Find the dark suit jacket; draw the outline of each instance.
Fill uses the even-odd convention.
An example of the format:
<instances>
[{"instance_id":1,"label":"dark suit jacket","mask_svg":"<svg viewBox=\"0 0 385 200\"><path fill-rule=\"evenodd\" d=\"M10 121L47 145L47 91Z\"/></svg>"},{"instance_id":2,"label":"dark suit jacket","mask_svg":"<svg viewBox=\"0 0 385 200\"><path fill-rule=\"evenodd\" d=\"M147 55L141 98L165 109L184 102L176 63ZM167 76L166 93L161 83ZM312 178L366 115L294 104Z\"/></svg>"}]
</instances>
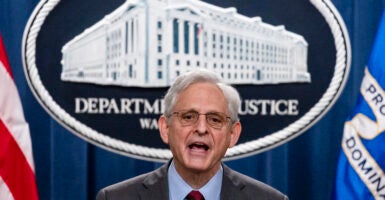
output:
<instances>
[{"instance_id":1,"label":"dark suit jacket","mask_svg":"<svg viewBox=\"0 0 385 200\"><path fill-rule=\"evenodd\" d=\"M169 163L156 170L149 173L138 176L102 189L97 195L96 200L168 200L169 196L167 174ZM288 198L284 195L270 186L232 170L230 168L223 164L223 180L221 192L221 200L287 200Z\"/></svg>"}]
</instances>

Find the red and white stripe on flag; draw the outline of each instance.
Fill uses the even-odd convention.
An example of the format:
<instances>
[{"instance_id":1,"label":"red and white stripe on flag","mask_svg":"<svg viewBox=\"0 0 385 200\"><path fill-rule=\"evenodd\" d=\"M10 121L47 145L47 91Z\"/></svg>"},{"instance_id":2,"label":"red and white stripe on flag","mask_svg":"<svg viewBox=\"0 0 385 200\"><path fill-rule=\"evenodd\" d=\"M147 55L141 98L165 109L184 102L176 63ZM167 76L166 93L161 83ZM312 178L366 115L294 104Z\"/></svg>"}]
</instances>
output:
<instances>
[{"instance_id":1,"label":"red and white stripe on flag","mask_svg":"<svg viewBox=\"0 0 385 200\"><path fill-rule=\"evenodd\" d=\"M1 35L0 36L0 200L27 200L37 200L38 196L34 170L34 164L32 154L32 150L29 127L25 120L23 112L22 106L18 92L12 76L11 70L5 51Z\"/></svg>"}]
</instances>

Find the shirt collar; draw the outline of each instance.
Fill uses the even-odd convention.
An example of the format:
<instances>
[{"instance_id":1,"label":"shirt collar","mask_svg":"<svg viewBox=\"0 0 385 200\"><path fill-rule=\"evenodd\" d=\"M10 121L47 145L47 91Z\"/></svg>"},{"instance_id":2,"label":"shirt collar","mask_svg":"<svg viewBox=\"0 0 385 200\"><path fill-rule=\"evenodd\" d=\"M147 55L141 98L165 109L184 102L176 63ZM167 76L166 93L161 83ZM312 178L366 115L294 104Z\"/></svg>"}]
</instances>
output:
<instances>
[{"instance_id":1,"label":"shirt collar","mask_svg":"<svg viewBox=\"0 0 385 200\"><path fill-rule=\"evenodd\" d=\"M193 190L182 178L178 173L175 168L174 161L172 161L169 167L168 172L168 178L169 192L170 200L183 200L191 190ZM211 178L207 184L206 184L201 188L199 190L205 198L206 199L214 200L218 200L220 199L220 195L222 183L223 175L223 169L221 165L220 168L216 174Z\"/></svg>"}]
</instances>

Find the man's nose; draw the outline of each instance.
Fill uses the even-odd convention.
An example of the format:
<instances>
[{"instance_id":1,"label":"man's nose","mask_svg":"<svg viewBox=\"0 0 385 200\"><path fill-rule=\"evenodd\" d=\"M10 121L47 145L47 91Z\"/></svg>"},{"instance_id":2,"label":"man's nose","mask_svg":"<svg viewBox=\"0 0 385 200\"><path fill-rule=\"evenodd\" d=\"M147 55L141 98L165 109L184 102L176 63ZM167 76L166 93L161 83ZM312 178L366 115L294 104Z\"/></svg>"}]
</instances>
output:
<instances>
[{"instance_id":1,"label":"man's nose","mask_svg":"<svg viewBox=\"0 0 385 200\"><path fill-rule=\"evenodd\" d=\"M207 125L206 115L202 114L200 114L198 118L198 120L196 124L196 128L198 133L200 134L204 134L207 133L208 123Z\"/></svg>"}]
</instances>

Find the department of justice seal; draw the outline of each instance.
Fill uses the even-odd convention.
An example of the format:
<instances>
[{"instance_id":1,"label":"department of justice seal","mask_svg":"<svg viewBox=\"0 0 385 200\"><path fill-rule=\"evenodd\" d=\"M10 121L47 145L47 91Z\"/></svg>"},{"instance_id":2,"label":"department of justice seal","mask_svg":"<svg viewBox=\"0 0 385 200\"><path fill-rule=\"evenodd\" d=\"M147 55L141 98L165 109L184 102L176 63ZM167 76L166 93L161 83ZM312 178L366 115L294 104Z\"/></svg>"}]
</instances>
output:
<instances>
[{"instance_id":1,"label":"department of justice seal","mask_svg":"<svg viewBox=\"0 0 385 200\"><path fill-rule=\"evenodd\" d=\"M23 44L23 56L24 70L31 89L40 103L53 118L76 135L91 143L120 154L147 160L165 161L172 157L168 147L162 143L158 133L157 119L163 112L163 95L176 77L194 68L202 68L214 71L226 82L236 87L241 94L242 100L239 112L243 127L242 135L236 146L228 150L225 159L229 160L262 152L287 142L301 134L319 120L335 102L343 88L349 72L351 52L349 38L344 22L331 2L327 0L300 1L268 0L249 1L241 0L220 1L214 0L93 0L74 1L47 0L39 2L29 20L24 33Z\"/></svg>"}]
</instances>

